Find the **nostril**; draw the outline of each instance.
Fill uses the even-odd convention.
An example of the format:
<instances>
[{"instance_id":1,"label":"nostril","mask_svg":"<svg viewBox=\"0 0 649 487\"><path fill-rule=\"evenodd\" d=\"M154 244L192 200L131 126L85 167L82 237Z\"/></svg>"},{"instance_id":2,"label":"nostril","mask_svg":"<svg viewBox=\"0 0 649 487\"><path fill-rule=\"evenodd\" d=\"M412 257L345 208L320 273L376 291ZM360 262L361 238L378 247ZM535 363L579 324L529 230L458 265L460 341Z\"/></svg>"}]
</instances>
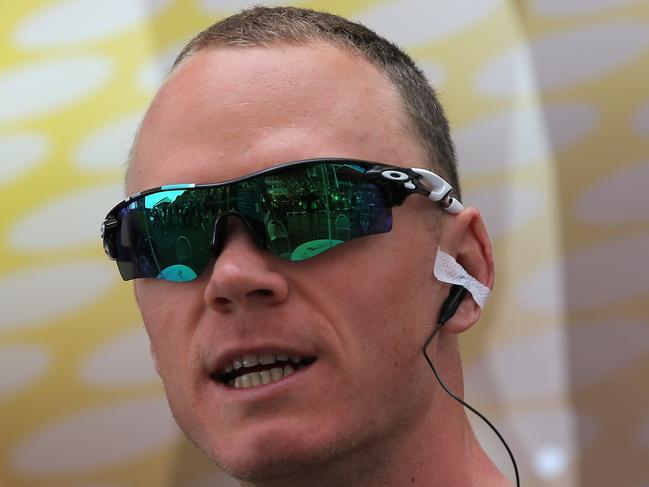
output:
<instances>
[{"instance_id":1,"label":"nostril","mask_svg":"<svg viewBox=\"0 0 649 487\"><path fill-rule=\"evenodd\" d=\"M231 302L231 300L224 297L220 297L216 296L218 297L213 298L215 304L220 307L227 307Z\"/></svg>"},{"instance_id":2,"label":"nostril","mask_svg":"<svg viewBox=\"0 0 649 487\"><path fill-rule=\"evenodd\" d=\"M271 296L273 295L273 291L269 289L258 289L253 292L253 294L256 294L260 296L265 297Z\"/></svg>"}]
</instances>

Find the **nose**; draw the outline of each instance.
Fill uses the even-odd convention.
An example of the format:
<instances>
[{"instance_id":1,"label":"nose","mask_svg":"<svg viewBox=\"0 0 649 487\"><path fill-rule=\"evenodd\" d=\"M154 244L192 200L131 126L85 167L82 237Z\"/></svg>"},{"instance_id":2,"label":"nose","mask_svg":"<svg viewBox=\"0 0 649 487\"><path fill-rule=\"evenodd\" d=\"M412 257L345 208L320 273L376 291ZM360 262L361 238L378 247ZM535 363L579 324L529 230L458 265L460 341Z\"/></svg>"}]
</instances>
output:
<instances>
[{"instance_id":1,"label":"nose","mask_svg":"<svg viewBox=\"0 0 649 487\"><path fill-rule=\"evenodd\" d=\"M221 312L232 312L238 308L267 306L279 304L287 299L289 292L289 286L286 277L271 265L279 259L262 249L256 244L251 232L239 217L229 216L224 224L225 230L217 256L204 292L204 299L208 308Z\"/></svg>"}]
</instances>

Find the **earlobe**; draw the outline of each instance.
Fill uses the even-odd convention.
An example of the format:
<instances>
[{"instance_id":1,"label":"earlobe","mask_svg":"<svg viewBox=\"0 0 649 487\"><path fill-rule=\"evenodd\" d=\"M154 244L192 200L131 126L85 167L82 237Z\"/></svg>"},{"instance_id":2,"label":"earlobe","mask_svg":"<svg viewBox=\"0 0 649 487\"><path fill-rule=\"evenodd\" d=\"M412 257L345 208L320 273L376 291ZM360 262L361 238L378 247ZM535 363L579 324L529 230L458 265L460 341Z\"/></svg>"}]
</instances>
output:
<instances>
[{"instance_id":1,"label":"earlobe","mask_svg":"<svg viewBox=\"0 0 649 487\"><path fill-rule=\"evenodd\" d=\"M464 268L466 272L480 283L490 290L493 286L495 275L492 246L485 226L479 211L474 208L467 208L457 215L450 219L440 240L440 248L454 257L458 264ZM480 318L482 309L470 293L467 293L454 314L442 328L441 332L461 333L472 327Z\"/></svg>"},{"instance_id":2,"label":"earlobe","mask_svg":"<svg viewBox=\"0 0 649 487\"><path fill-rule=\"evenodd\" d=\"M455 313L444 325L441 330L442 332L446 332L454 334L462 333L471 328L479 319L481 315L481 308L473 299L470 293L467 293Z\"/></svg>"}]
</instances>

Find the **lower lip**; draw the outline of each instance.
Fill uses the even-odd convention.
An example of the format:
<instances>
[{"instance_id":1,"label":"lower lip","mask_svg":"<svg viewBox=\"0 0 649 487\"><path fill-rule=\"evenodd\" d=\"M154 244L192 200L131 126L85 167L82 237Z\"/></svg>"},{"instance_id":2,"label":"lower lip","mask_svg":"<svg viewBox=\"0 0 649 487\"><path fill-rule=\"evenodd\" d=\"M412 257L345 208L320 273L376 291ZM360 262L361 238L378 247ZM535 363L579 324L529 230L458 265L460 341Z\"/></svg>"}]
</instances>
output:
<instances>
[{"instance_id":1,"label":"lower lip","mask_svg":"<svg viewBox=\"0 0 649 487\"><path fill-rule=\"evenodd\" d=\"M305 374L309 371L316 365L317 361L309 365L295 370L294 373L277 381L266 384L244 388L238 388L232 387L220 382L212 381L217 388L219 394L231 399L240 398L253 399L259 396L266 396L269 394L281 394L285 388L290 387L297 381L301 380Z\"/></svg>"}]
</instances>

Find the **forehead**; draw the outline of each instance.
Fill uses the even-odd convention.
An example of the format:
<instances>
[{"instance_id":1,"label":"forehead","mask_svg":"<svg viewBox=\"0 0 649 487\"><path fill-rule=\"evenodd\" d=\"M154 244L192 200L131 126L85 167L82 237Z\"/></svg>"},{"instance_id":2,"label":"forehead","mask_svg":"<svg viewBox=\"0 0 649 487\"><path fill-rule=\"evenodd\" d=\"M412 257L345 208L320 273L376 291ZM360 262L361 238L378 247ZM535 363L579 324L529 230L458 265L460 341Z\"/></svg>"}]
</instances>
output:
<instances>
[{"instance_id":1,"label":"forehead","mask_svg":"<svg viewBox=\"0 0 649 487\"><path fill-rule=\"evenodd\" d=\"M422 161L422 152L408 128L407 118L396 91L382 72L369 62L348 50L321 44L303 46L284 45L272 47L258 47L203 49L190 57L175 71L156 96L144 120L134 154L134 165L130 173L127 189L129 193L160 185L184 182L214 182L233 178L283 162L319 157L353 157L395 164L412 165Z\"/></svg>"}]
</instances>

